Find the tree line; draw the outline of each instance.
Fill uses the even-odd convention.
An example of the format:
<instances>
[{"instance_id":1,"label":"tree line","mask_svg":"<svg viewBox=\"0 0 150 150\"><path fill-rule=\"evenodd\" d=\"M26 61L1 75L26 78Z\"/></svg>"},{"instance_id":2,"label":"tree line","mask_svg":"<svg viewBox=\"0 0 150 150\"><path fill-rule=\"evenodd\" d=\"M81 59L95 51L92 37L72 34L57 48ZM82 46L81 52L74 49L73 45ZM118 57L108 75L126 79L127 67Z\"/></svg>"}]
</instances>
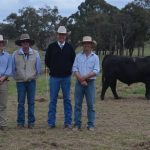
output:
<instances>
[{"instance_id":1,"label":"tree line","mask_svg":"<svg viewBox=\"0 0 150 150\"><path fill-rule=\"evenodd\" d=\"M97 45L95 49L98 54L109 52L110 53L115 53L115 51L118 55L122 55L125 53L128 55L132 56L134 48L138 48L139 52L138 55L140 55L140 48L142 51L141 55L144 55L144 42L150 39L150 0L135 0L127 4L124 8L120 9L109 4L104 0L86 0L78 6L77 12L73 14L68 17L63 17L60 15L57 7L52 8L49 6L45 6L44 8L40 8L36 9L31 7L26 7L19 10L18 13L12 13L4 19L4 23L0 23L0 33L5 35L9 39L17 39L21 33L30 33L31 38L35 39L37 47L42 50L46 49L47 45L55 40L55 32L59 25L65 25L71 32L71 36L67 39L77 48L80 39L85 35L92 35L93 39L97 41Z\"/></svg>"}]
</instances>

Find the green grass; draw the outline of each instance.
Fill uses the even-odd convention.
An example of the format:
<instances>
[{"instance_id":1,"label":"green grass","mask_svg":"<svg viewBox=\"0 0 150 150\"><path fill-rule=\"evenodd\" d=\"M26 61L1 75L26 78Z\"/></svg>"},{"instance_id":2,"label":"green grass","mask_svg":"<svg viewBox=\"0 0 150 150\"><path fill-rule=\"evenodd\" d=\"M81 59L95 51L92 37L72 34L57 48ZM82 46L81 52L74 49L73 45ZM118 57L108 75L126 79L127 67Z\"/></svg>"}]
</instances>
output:
<instances>
[{"instance_id":1,"label":"green grass","mask_svg":"<svg viewBox=\"0 0 150 150\"><path fill-rule=\"evenodd\" d=\"M64 117L63 112L63 105L62 94L60 91L59 95L57 109L57 128L53 130L49 130L47 124L47 118L48 106L49 102L48 77L44 74L38 78L37 83L37 87L35 107L36 123L35 129L30 130L26 128L22 130L18 130L16 127L17 99L14 79L10 79L9 86L8 114L8 123L9 131L5 133L0 132L0 150L6 149L21 150L47 150L51 149L72 150L85 150L83 149L92 150L133 150L134 147L142 142L150 141L150 125L149 127L150 121L149 117L150 111L150 105L149 101L145 100L144 95L144 85L140 83L138 84L134 84L128 87L128 86L118 81L117 90L119 95L124 98L120 100L114 100L110 88L107 92L105 101L100 101L101 83L101 75L97 79L96 86L97 92L95 104L96 114L96 129L94 132L90 132L86 129L87 115L86 113L87 109L85 99L83 104L82 119L82 124L83 124L81 132L76 132L65 130L63 128L63 121ZM72 79L71 93L72 103L74 107L74 87L75 79L73 76ZM47 99L42 102L37 100L41 97ZM27 115L27 103L26 105L26 117Z\"/></svg>"},{"instance_id":2,"label":"green grass","mask_svg":"<svg viewBox=\"0 0 150 150\"><path fill-rule=\"evenodd\" d=\"M112 93L109 88L106 94L105 101L100 101L101 87L101 75L97 77L96 84L96 93L97 93L95 102L96 118L96 128L94 132L90 132L86 129L87 115L87 109L86 104L84 99L82 115L82 132L76 132L65 130L63 128L64 116L63 111L63 105L62 94L60 91L59 95L57 107L57 128L53 130L49 130L47 124L47 111L48 113L49 96L48 77L44 74L38 78L37 83L36 99L35 104L35 109L36 123L35 128L30 130L26 128L22 130L18 130L16 127L17 101L17 97L15 84L14 80L10 77L9 87L7 115L8 115L8 123L9 131L5 132L0 132L0 150L50 150L48 149L57 150L139 150L150 149L150 145L144 143L150 142L150 102L145 99L145 88L144 84L139 83L128 86L118 81L117 88L118 95L123 98L119 100L114 100ZM75 78L72 77L71 95L72 103L74 108L74 90ZM37 101L41 98L45 98L45 101ZM26 105L26 118L27 116L27 103Z\"/></svg>"}]
</instances>

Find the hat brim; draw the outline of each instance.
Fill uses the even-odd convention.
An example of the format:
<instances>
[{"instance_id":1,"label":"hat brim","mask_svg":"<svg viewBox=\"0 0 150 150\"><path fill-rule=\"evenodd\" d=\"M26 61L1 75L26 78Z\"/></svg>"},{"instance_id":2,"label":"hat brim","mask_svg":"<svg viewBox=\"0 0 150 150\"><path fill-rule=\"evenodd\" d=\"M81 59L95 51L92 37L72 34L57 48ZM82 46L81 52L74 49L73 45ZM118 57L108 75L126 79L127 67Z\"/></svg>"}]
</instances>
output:
<instances>
[{"instance_id":1,"label":"hat brim","mask_svg":"<svg viewBox=\"0 0 150 150\"><path fill-rule=\"evenodd\" d=\"M78 43L81 47L83 44L83 43L87 43L87 42L91 43L92 46L97 46L97 42L94 40L92 41L78 41Z\"/></svg>"},{"instance_id":2,"label":"hat brim","mask_svg":"<svg viewBox=\"0 0 150 150\"><path fill-rule=\"evenodd\" d=\"M8 40L0 40L0 42L3 42L4 46L8 43Z\"/></svg>"},{"instance_id":3,"label":"hat brim","mask_svg":"<svg viewBox=\"0 0 150 150\"><path fill-rule=\"evenodd\" d=\"M67 32L68 33L58 32L57 31L54 33L58 34L71 35L71 31Z\"/></svg>"},{"instance_id":4,"label":"hat brim","mask_svg":"<svg viewBox=\"0 0 150 150\"><path fill-rule=\"evenodd\" d=\"M81 41L81 44L88 43L95 44L95 42L93 41Z\"/></svg>"},{"instance_id":5,"label":"hat brim","mask_svg":"<svg viewBox=\"0 0 150 150\"><path fill-rule=\"evenodd\" d=\"M22 41L26 40L29 41L30 46L33 46L35 43L35 41L31 39L25 39L23 40L16 40L15 43L16 45L21 46Z\"/></svg>"}]
</instances>

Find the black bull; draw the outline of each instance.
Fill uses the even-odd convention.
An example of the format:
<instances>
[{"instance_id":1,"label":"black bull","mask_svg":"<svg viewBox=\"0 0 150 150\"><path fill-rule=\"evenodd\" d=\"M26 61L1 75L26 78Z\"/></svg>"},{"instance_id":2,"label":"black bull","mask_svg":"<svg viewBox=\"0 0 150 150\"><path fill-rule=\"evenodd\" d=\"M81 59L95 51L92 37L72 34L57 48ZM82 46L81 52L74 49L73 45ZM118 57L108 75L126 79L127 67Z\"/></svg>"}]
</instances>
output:
<instances>
[{"instance_id":1,"label":"black bull","mask_svg":"<svg viewBox=\"0 0 150 150\"><path fill-rule=\"evenodd\" d=\"M124 56L106 55L103 60L102 65L102 83L101 100L104 100L105 93L108 87L110 87L114 96L115 99L118 99L119 97L116 91L116 88L117 80L121 80L120 81L129 85L133 83L142 82L145 84L146 92L145 91L145 96L149 101L150 99L150 56L144 57L133 57L135 58Z\"/></svg>"}]
</instances>

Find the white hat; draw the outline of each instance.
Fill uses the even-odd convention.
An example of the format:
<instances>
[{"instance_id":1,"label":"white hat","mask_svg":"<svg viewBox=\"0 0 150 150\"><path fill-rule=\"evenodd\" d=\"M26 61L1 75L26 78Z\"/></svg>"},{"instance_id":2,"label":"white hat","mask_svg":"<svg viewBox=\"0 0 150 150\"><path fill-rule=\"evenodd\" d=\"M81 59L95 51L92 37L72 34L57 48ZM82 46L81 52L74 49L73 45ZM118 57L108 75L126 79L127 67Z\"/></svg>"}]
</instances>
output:
<instances>
[{"instance_id":1,"label":"white hat","mask_svg":"<svg viewBox=\"0 0 150 150\"><path fill-rule=\"evenodd\" d=\"M4 44L4 46L7 42L8 41L3 39L3 35L0 35L0 42L3 42Z\"/></svg>"},{"instance_id":2,"label":"white hat","mask_svg":"<svg viewBox=\"0 0 150 150\"><path fill-rule=\"evenodd\" d=\"M66 30L65 26L59 26L58 31L57 29L57 33L66 34L67 34L67 28Z\"/></svg>"},{"instance_id":3,"label":"white hat","mask_svg":"<svg viewBox=\"0 0 150 150\"><path fill-rule=\"evenodd\" d=\"M96 41L93 41L91 36L84 36L81 43L87 42L91 42L91 43L95 44Z\"/></svg>"}]
</instances>

